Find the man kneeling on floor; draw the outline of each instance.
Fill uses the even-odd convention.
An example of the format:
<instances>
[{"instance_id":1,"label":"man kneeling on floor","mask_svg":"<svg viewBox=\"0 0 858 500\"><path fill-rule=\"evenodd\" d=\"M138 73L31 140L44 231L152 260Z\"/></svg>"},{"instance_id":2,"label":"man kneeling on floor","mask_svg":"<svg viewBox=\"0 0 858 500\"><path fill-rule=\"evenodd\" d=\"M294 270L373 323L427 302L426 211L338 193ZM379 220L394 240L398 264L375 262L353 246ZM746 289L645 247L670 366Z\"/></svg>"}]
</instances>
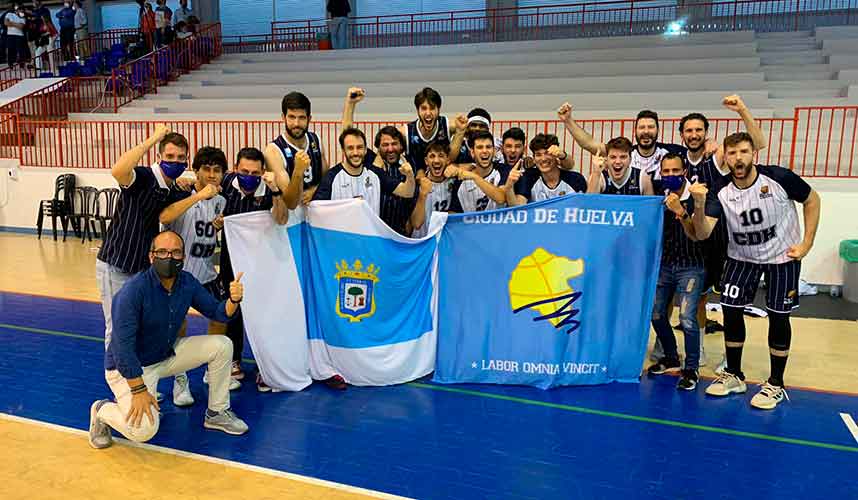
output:
<instances>
[{"instance_id":1,"label":"man kneeling on floor","mask_svg":"<svg viewBox=\"0 0 858 500\"><path fill-rule=\"evenodd\" d=\"M209 399L203 427L237 435L245 433L249 427L231 411L229 403L229 386L233 346L228 337L217 335L206 335L177 338L177 334L191 306L211 320L225 323L237 310L243 296L242 273L230 284L229 298L219 304L191 274L181 270L184 258L184 243L179 235L172 231L163 231L153 240L149 257L152 267L137 274L124 285L113 300L113 335L105 353L105 377L115 397L116 403L105 400L96 401L91 407L89 441L94 448L106 448L112 444L111 427L130 440L138 442L149 441L159 429L159 406L155 396L158 380L208 364L209 386Z\"/></svg>"}]
</instances>

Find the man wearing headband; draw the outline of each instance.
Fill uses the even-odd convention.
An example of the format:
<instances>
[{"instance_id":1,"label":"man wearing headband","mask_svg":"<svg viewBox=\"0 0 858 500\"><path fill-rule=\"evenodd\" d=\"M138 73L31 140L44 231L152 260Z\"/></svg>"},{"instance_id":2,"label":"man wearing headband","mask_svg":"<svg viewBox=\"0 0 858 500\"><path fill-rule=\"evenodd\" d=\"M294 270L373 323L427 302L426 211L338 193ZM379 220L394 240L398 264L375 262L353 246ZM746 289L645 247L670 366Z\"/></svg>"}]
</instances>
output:
<instances>
[{"instance_id":1,"label":"man wearing headband","mask_svg":"<svg viewBox=\"0 0 858 500\"><path fill-rule=\"evenodd\" d=\"M223 211L223 216L214 220L214 227L219 230L223 227L223 218L232 215L260 211L271 211L277 224L285 224L288 219L288 211L283 194L278 188L275 173L265 171L265 160L262 152L255 148L248 147L241 149L238 153L233 171L225 175L221 183L221 194L226 202ZM241 359L244 343L243 313L239 310L227 325L227 335L232 341L233 345L231 377L240 381L245 375L241 368ZM222 232L221 238L220 277L224 289L228 289L229 285L236 277L231 261L226 233ZM310 165L309 155L296 155L294 167L299 179ZM268 392L272 389L265 384L258 373L256 383L259 392Z\"/></svg>"},{"instance_id":2,"label":"man wearing headband","mask_svg":"<svg viewBox=\"0 0 858 500\"><path fill-rule=\"evenodd\" d=\"M685 149L682 145L658 142L659 128L659 119L656 112L649 110L643 110L638 113L634 123L635 142L630 153L630 165L649 175L654 180L658 180L660 173L660 160L669 152L685 156ZM596 140L572 119L572 105L568 103L563 103L556 113L578 145L595 155L607 155L606 145ZM706 147L709 155L717 146L716 142L707 140Z\"/></svg>"},{"instance_id":3,"label":"man wearing headband","mask_svg":"<svg viewBox=\"0 0 858 500\"><path fill-rule=\"evenodd\" d=\"M473 154L468 144L470 144L470 136L480 131L491 132L491 116L484 108L474 108L467 114L467 127L465 133L465 137L467 144L462 145L454 162L457 164L466 164L474 162ZM494 139L494 160L500 163L504 163L504 158L502 150L502 143L498 139Z\"/></svg>"},{"instance_id":4,"label":"man wearing headband","mask_svg":"<svg viewBox=\"0 0 858 500\"><path fill-rule=\"evenodd\" d=\"M115 211L96 259L96 276L105 322L105 347L109 344L112 332L112 323L111 307L114 296L133 275L149 266L149 248L159 229L159 215L164 208L176 201L186 198L190 194L175 187L175 180L187 169L188 153L188 141L180 134L171 132L167 125L157 124L151 136L142 143L125 152L112 167L111 174L118 183L121 190ZM150 150L157 145L156 162L149 166L137 166Z\"/></svg>"}]
</instances>

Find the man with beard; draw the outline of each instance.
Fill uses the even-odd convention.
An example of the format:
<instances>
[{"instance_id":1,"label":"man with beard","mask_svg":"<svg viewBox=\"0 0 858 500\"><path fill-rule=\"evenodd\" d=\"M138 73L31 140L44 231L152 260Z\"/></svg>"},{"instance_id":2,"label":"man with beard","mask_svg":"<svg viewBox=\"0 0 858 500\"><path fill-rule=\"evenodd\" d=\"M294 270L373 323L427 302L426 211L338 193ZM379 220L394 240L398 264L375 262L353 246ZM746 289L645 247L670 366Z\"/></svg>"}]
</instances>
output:
<instances>
[{"instance_id":1,"label":"man with beard","mask_svg":"<svg viewBox=\"0 0 858 500\"><path fill-rule=\"evenodd\" d=\"M535 164L533 156L525 156L525 150L526 136L523 130L518 127L512 127L504 132L501 143L501 147L504 163L511 166L515 166L519 160L523 160L522 166L526 169L533 167ZM567 153L560 150L559 141L557 145L552 145L551 152L559 160L561 169L570 170L574 169L574 158Z\"/></svg>"},{"instance_id":2,"label":"man with beard","mask_svg":"<svg viewBox=\"0 0 858 500\"><path fill-rule=\"evenodd\" d=\"M685 155L685 148L679 145L658 142L659 126L658 115L650 110L641 110L635 119L634 126L636 143L631 152L630 165L649 175L654 180L659 178L659 169L661 158L669 152L681 155ZM605 145L597 141L572 119L572 106L568 103L563 103L557 112L560 118L578 145L595 155L599 154L603 155L607 154ZM707 148L715 145L707 144Z\"/></svg>"},{"instance_id":3,"label":"man with beard","mask_svg":"<svg viewBox=\"0 0 858 500\"><path fill-rule=\"evenodd\" d=\"M176 181L187 168L188 142L183 135L172 132L165 124L158 124L150 137L140 144L125 152L111 168L111 174L118 183L121 191L112 220L96 259L95 271L105 320L105 347L110 343L113 326L111 310L114 297L126 282L149 265L148 255L153 238L159 233L159 215L163 209L175 202L188 197L189 193L175 188ZM151 148L157 147L156 163L150 166L137 166Z\"/></svg>"},{"instance_id":4,"label":"man with beard","mask_svg":"<svg viewBox=\"0 0 858 500\"><path fill-rule=\"evenodd\" d=\"M468 138L478 132L487 132L491 133L491 116L484 108L474 108L467 114L467 124L465 134L466 144L462 144L458 150L454 163L459 164L468 164L474 162L473 153L469 146L470 142ZM502 143L494 138L494 160L500 163L504 163L504 156L502 150ZM451 154L455 154L453 149L451 144Z\"/></svg>"},{"instance_id":5,"label":"man with beard","mask_svg":"<svg viewBox=\"0 0 858 500\"><path fill-rule=\"evenodd\" d=\"M592 169L588 181L588 193L600 194L643 195L654 195L651 177L645 174L638 168L631 166L631 156L633 149L631 142L626 137L617 137L610 140L604 147L607 152L607 158L603 157L600 152L595 154L592 160Z\"/></svg>"},{"instance_id":6,"label":"man with beard","mask_svg":"<svg viewBox=\"0 0 858 500\"><path fill-rule=\"evenodd\" d=\"M265 148L265 163L276 176L278 185L283 192L287 207L291 210L295 209L299 203L305 204L309 202L322 177L328 169L328 163L322 150L319 138L315 133L307 131L311 120L311 103L305 95L299 92L290 92L284 96L281 105L282 115L287 133L280 135ZM309 156L310 167L299 173L295 168L296 156Z\"/></svg>"},{"instance_id":7,"label":"man with beard","mask_svg":"<svg viewBox=\"0 0 858 500\"><path fill-rule=\"evenodd\" d=\"M587 182L581 174L560 168L561 161L558 157L559 145L559 140L555 135L547 134L537 134L531 141L529 145L537 168L526 169L520 181L515 183L513 188L507 189L507 201L510 206L522 205L531 202L541 201L575 193L586 193L588 188Z\"/></svg>"},{"instance_id":8,"label":"man with beard","mask_svg":"<svg viewBox=\"0 0 858 500\"><path fill-rule=\"evenodd\" d=\"M455 143L455 132L464 130L467 123L462 116L461 120L457 117L456 124L450 126L446 117L440 115L442 99L437 91L429 87L425 87L415 95L414 102L418 117L414 121L398 128L406 140L406 151L413 163L416 171L426 170L424 162L426 149L430 143L448 144L450 155L453 156L453 146L457 152L462 142ZM350 96L355 96L358 102L365 94L360 88L360 97L350 89ZM459 136L460 140L464 140L463 136Z\"/></svg>"},{"instance_id":9,"label":"man with beard","mask_svg":"<svg viewBox=\"0 0 858 500\"><path fill-rule=\"evenodd\" d=\"M411 225L414 229L412 234L412 238L420 238L427 235L432 212L447 212L451 203L455 178L461 171L456 167L449 166L449 159L447 145L434 143L428 146L426 150L425 164L427 168L425 176L419 178L419 190L416 205L411 215ZM469 172L465 176L469 174L476 177L475 173Z\"/></svg>"},{"instance_id":10,"label":"man with beard","mask_svg":"<svg viewBox=\"0 0 858 500\"><path fill-rule=\"evenodd\" d=\"M719 146L715 153L707 156L704 151L706 143L709 123L706 117L699 113L691 113L680 119L679 130L686 148L685 165L688 179L693 183L698 182L711 186L723 176L729 174L729 170L723 166L723 146ZM716 293L720 293L720 281L727 254L727 235L726 224L717 224L711 237L706 240L706 274L704 292L698 305L698 323L704 331L708 325L705 306L708 300L708 290L712 289ZM763 133L739 95L729 95L722 100L722 104L727 108L739 114L753 140L757 151L764 149L767 145ZM712 326L718 326L713 321Z\"/></svg>"},{"instance_id":11,"label":"man with beard","mask_svg":"<svg viewBox=\"0 0 858 500\"><path fill-rule=\"evenodd\" d=\"M679 315L684 335L685 363L676 389L691 391L697 387L701 337L696 310L697 305L704 290L705 260L705 249L696 236L690 215L694 210L694 204L690 194L684 161L680 155L669 153L662 159L661 177L665 190L665 205L662 241L662 250L656 293L652 315L652 325L664 350L664 355L646 370L649 375L656 375L680 371L681 367L675 337L669 322L671 305L675 298L679 305Z\"/></svg>"},{"instance_id":12,"label":"man with beard","mask_svg":"<svg viewBox=\"0 0 858 500\"><path fill-rule=\"evenodd\" d=\"M468 147L473 153L474 160L473 167L469 170L460 167L451 170L450 176L455 175L459 178L454 185L452 200L450 204L449 212L458 213L491 210L505 206L506 200L506 192L521 176L520 168L514 169L512 177L510 167L494 159L496 151L494 139L491 133L486 130L479 130L468 135Z\"/></svg>"},{"instance_id":13,"label":"man with beard","mask_svg":"<svg viewBox=\"0 0 858 500\"><path fill-rule=\"evenodd\" d=\"M398 168L398 172L404 176L405 180L401 182L394 178L378 167L365 165L366 139L363 132L355 128L347 128L339 135L339 142L343 151L344 161L330 169L321 180L312 200L332 200L356 198L364 199L376 215L380 213L382 196L393 195L402 198L410 198L414 196L415 188L415 180L412 168L406 161Z\"/></svg>"},{"instance_id":14,"label":"man with beard","mask_svg":"<svg viewBox=\"0 0 858 500\"><path fill-rule=\"evenodd\" d=\"M732 393L744 393L747 389L741 369L741 359L746 333L743 312L744 307L752 303L762 274L768 285L766 301L769 322L768 337L771 370L770 377L751 401L751 405L760 409L773 409L787 397L783 378L791 341L790 311L799 306L799 286L800 260L811 250L819 222L820 196L795 173L782 167L754 165L756 150L752 136L744 131L729 135L723 140L724 160L730 171L730 175L716 181L710 190L705 184L697 183L690 188L694 201L693 225L698 239L708 239L722 216L728 232L728 257L723 276L723 292L721 298L725 324L726 369L705 391L711 396L726 396ZM804 232L802 237L794 201L803 204Z\"/></svg>"}]
</instances>

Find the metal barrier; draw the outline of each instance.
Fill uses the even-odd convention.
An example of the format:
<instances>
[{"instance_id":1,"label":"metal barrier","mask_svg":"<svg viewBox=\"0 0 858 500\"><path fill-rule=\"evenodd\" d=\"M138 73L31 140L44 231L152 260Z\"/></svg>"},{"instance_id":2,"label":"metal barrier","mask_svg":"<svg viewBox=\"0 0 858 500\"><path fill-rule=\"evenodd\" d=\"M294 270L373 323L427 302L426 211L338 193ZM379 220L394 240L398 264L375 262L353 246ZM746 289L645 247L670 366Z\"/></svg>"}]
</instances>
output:
<instances>
[{"instance_id":1,"label":"metal barrier","mask_svg":"<svg viewBox=\"0 0 858 500\"><path fill-rule=\"evenodd\" d=\"M155 121L76 121L32 119L13 114L0 115L0 156L19 159L22 165L67 168L109 168L123 152L141 142L154 130ZM758 163L784 165L807 177L825 177L858 178L858 170L855 166L856 115L858 106L797 108L794 118L771 118L758 120L768 141L768 147L759 153ZM232 159L243 146L253 146L262 148L285 130L281 121L166 121L172 129L186 135L192 152L206 145L219 147ZM494 135L500 136L509 127L520 127L529 138L538 133L552 133L560 138L562 148L576 159L576 170L589 174L591 155L576 145L559 121L522 120L504 121L499 120L492 123ZM633 136L633 119L578 120L578 123L599 141L604 142L615 136ZM342 160L338 140L341 129L340 122L312 122L311 129L320 136L323 149L332 165ZM709 137L717 141L743 128L741 119L710 119ZM681 143L677 118L661 119L660 138L662 142ZM400 125L405 122L356 122L366 134L370 143L379 129L386 125ZM150 152L145 162L154 161L154 153Z\"/></svg>"},{"instance_id":2,"label":"metal barrier","mask_svg":"<svg viewBox=\"0 0 858 500\"><path fill-rule=\"evenodd\" d=\"M351 48L366 48L534 40L638 34L678 34L700 32L749 30L762 31L793 31L828 25L858 24L858 0L720 0L697 2L670 2L663 0L616 0L605 2L584 2L545 6L453 11L449 12L362 17L350 18L348 29ZM272 21L270 39L263 35L228 37L226 53L317 50L316 38L319 33L329 31L327 19L312 19L299 21Z\"/></svg>"},{"instance_id":3,"label":"metal barrier","mask_svg":"<svg viewBox=\"0 0 858 500\"><path fill-rule=\"evenodd\" d=\"M58 77L58 68L66 59L62 49L57 47L38 55L34 54L31 59L19 65L0 69L0 91L10 87L22 79L39 77L43 73L49 72ZM93 34L71 45L69 53L70 57L85 56L104 50L109 50L114 44L121 43L125 37L139 33L135 27L109 30ZM55 38L59 41L59 35Z\"/></svg>"},{"instance_id":4,"label":"metal barrier","mask_svg":"<svg viewBox=\"0 0 858 500\"><path fill-rule=\"evenodd\" d=\"M221 27L219 23L203 27L193 38L178 39L169 45L156 50L142 57L122 65L112 70L110 79L113 112L117 112L119 107L147 94L156 93L158 88L195 69L219 56L222 52Z\"/></svg>"}]
</instances>

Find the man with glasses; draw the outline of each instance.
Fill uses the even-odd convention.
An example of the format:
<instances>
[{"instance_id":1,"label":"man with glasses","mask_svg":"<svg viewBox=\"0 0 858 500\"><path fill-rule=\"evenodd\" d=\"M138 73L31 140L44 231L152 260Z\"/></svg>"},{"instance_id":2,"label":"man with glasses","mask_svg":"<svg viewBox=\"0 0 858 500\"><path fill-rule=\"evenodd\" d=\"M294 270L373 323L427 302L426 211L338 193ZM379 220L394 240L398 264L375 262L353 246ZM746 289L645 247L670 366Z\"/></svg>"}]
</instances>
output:
<instances>
[{"instance_id":1,"label":"man with glasses","mask_svg":"<svg viewBox=\"0 0 858 500\"><path fill-rule=\"evenodd\" d=\"M91 405L89 437L90 445L98 450L112 445L111 427L128 439L137 442L146 442L155 435L159 427L159 406L155 395L158 380L208 364L209 386L209 399L203 427L237 435L246 433L249 427L231 411L229 401L229 386L233 346L228 337L219 335L206 335L178 338L177 334L186 317L189 307L193 307L209 319L225 323L235 314L243 297L242 272L229 285L229 299L219 302L190 273L182 271L185 255L184 242L176 232L166 230L154 238L149 252L150 268L136 275L125 284L114 299L114 331L105 353L105 378L115 397L115 402L103 399Z\"/></svg>"}]
</instances>

